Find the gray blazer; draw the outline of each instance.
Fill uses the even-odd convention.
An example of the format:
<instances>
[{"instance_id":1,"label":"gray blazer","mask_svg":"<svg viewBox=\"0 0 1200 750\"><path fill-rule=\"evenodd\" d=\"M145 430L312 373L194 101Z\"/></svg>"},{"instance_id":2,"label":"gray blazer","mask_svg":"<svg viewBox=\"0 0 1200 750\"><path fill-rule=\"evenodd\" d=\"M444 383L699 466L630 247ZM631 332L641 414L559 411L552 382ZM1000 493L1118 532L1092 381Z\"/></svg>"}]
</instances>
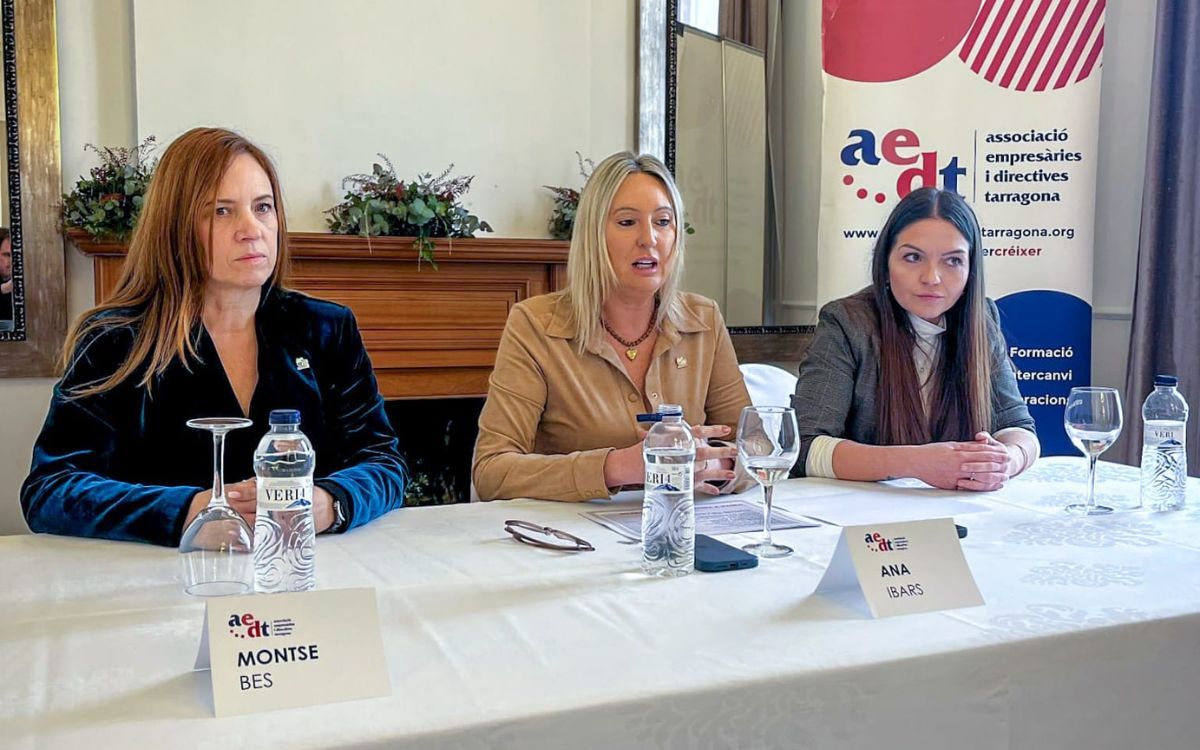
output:
<instances>
[{"instance_id":1,"label":"gray blazer","mask_svg":"<svg viewBox=\"0 0 1200 750\"><path fill-rule=\"evenodd\" d=\"M878 385L880 338L873 300L869 289L829 303L821 309L815 336L800 366L798 384L791 403L796 412L801 442L800 456L792 472L793 476L804 476L808 453L813 439L822 435L849 439L863 444L878 444L876 433L876 390ZM986 306L996 326L997 335L990 344L994 360L1008 364L993 372L991 433L1016 426L1035 433L1034 422L1021 396L1003 337L999 332L998 309L989 298Z\"/></svg>"}]
</instances>

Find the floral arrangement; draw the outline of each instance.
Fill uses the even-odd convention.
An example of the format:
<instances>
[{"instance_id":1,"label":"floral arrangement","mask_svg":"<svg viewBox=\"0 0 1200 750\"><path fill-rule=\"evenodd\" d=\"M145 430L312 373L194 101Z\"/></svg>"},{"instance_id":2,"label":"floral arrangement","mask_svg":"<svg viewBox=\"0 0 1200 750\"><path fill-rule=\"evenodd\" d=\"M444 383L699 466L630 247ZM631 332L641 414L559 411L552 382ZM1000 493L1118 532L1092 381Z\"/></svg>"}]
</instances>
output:
<instances>
[{"instance_id":1,"label":"floral arrangement","mask_svg":"<svg viewBox=\"0 0 1200 750\"><path fill-rule=\"evenodd\" d=\"M476 231L493 232L492 227L468 211L460 202L469 189L474 176L449 177L453 164L435 178L428 172L406 182L398 178L394 167L386 156L378 154L383 163L374 163L370 174L354 174L343 179L342 184L347 191L343 201L325 212L330 215L326 223L332 232L340 234L358 234L364 236L412 236L420 259L428 261L436 267L433 237L470 238Z\"/></svg>"},{"instance_id":2,"label":"floral arrangement","mask_svg":"<svg viewBox=\"0 0 1200 750\"><path fill-rule=\"evenodd\" d=\"M580 198L580 191L572 188L549 186L542 186L553 193L554 199L554 208L549 220L548 226L551 237L558 240L570 240L573 232L573 227ZM595 167L595 163L590 159L584 159L577 150L576 154L579 167L579 171L585 185Z\"/></svg>"},{"instance_id":3,"label":"floral arrangement","mask_svg":"<svg viewBox=\"0 0 1200 750\"><path fill-rule=\"evenodd\" d=\"M132 233L143 203L145 192L158 161L149 157L155 147L156 137L150 136L133 148L103 147L87 144L84 149L93 151L100 156L100 164L91 169L88 176L79 178L71 191L63 195L61 221L64 229L82 229L95 239L125 239Z\"/></svg>"}]
</instances>

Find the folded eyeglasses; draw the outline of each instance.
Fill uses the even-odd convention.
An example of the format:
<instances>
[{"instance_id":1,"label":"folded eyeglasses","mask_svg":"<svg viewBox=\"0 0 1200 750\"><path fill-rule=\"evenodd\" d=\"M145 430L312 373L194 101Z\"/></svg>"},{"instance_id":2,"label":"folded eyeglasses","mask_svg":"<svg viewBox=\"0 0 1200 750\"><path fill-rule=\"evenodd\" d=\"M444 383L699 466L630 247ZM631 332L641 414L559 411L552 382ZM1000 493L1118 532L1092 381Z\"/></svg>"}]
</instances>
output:
<instances>
[{"instance_id":1,"label":"folded eyeglasses","mask_svg":"<svg viewBox=\"0 0 1200 750\"><path fill-rule=\"evenodd\" d=\"M506 520L504 530L511 535L516 541L529 545L548 549L568 551L594 551L594 546L585 540L572 534L546 526L542 526L525 521L515 520ZM555 539L564 540L556 543Z\"/></svg>"}]
</instances>

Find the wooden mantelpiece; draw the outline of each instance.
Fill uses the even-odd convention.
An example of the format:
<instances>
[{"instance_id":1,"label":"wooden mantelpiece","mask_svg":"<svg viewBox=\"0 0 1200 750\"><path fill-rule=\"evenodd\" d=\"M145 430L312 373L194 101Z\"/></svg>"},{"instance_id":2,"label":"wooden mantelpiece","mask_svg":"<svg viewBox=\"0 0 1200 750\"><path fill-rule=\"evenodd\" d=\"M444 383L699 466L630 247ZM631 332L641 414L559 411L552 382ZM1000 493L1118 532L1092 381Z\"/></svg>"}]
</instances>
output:
<instances>
[{"instance_id":1,"label":"wooden mantelpiece","mask_svg":"<svg viewBox=\"0 0 1200 750\"><path fill-rule=\"evenodd\" d=\"M487 392L487 382L508 312L516 302L566 286L567 241L489 238L437 240L438 271L426 262L418 266L412 238L367 238L323 233L289 233L292 264L289 286L306 293L348 305L355 313L384 398L483 397ZM113 242L95 242L82 233L69 232L69 239L83 252L93 258L96 300L103 300L116 284L125 256L125 245Z\"/></svg>"}]
</instances>

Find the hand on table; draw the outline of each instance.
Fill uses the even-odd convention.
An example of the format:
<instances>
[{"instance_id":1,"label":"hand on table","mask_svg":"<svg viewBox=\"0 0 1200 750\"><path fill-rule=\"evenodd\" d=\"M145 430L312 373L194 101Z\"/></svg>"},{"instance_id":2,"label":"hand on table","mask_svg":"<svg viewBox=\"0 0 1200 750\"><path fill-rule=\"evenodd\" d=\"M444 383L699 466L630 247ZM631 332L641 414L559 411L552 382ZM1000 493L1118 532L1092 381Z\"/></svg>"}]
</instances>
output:
<instances>
[{"instance_id":1,"label":"hand on table","mask_svg":"<svg viewBox=\"0 0 1200 750\"><path fill-rule=\"evenodd\" d=\"M252 530L256 522L257 491L255 479L248 479L240 482L225 485L225 495L227 503L246 520ZM330 527L334 520L332 497L325 489L313 486L313 505L314 527L316 533L322 533ZM193 497L184 527L185 529L211 500L212 490L206 490Z\"/></svg>"},{"instance_id":2,"label":"hand on table","mask_svg":"<svg viewBox=\"0 0 1200 750\"><path fill-rule=\"evenodd\" d=\"M230 507L241 515L252 529L254 528L257 500L256 479L248 479L238 482L225 485L225 498ZM212 490L207 490L194 495L184 525L185 529L210 502L212 495Z\"/></svg>"},{"instance_id":3,"label":"hand on table","mask_svg":"<svg viewBox=\"0 0 1200 750\"><path fill-rule=\"evenodd\" d=\"M1012 457L1003 445L988 437L988 441L979 440L968 442L940 442L915 447L913 460L911 464L911 475L937 488L951 490L989 491L999 489L1008 478L1007 467Z\"/></svg>"},{"instance_id":4,"label":"hand on table","mask_svg":"<svg viewBox=\"0 0 1200 750\"><path fill-rule=\"evenodd\" d=\"M974 442L966 445L981 445L989 447L994 455L997 450L1003 453L1000 457L981 460L974 456L970 462L964 464L964 468L972 473L969 477L958 482L958 489L980 491L990 491L1000 489L1011 478L1020 471L1024 462L1024 456L1020 449L1000 442L986 432L980 432L976 434Z\"/></svg>"},{"instance_id":5,"label":"hand on table","mask_svg":"<svg viewBox=\"0 0 1200 750\"><path fill-rule=\"evenodd\" d=\"M718 438L730 434L731 428L723 425L703 425L691 427L696 443L696 456L694 468L694 491L701 494L718 495L721 489L707 483L711 481L726 481L735 477L733 468L737 453L736 447L711 446L706 442L710 438ZM641 431L642 440L630 446L611 451L606 458L604 466L604 476L606 485L611 488L631 484L639 484L644 481L645 469L643 456L645 431Z\"/></svg>"},{"instance_id":6,"label":"hand on table","mask_svg":"<svg viewBox=\"0 0 1200 750\"><path fill-rule=\"evenodd\" d=\"M692 431L697 446L695 463L694 484L694 492L709 495L720 495L721 487L707 483L711 481L725 483L737 476L733 470L737 456L737 446L713 446L708 443L709 438L722 439L731 434L731 427L724 425L704 425L692 427Z\"/></svg>"}]
</instances>

